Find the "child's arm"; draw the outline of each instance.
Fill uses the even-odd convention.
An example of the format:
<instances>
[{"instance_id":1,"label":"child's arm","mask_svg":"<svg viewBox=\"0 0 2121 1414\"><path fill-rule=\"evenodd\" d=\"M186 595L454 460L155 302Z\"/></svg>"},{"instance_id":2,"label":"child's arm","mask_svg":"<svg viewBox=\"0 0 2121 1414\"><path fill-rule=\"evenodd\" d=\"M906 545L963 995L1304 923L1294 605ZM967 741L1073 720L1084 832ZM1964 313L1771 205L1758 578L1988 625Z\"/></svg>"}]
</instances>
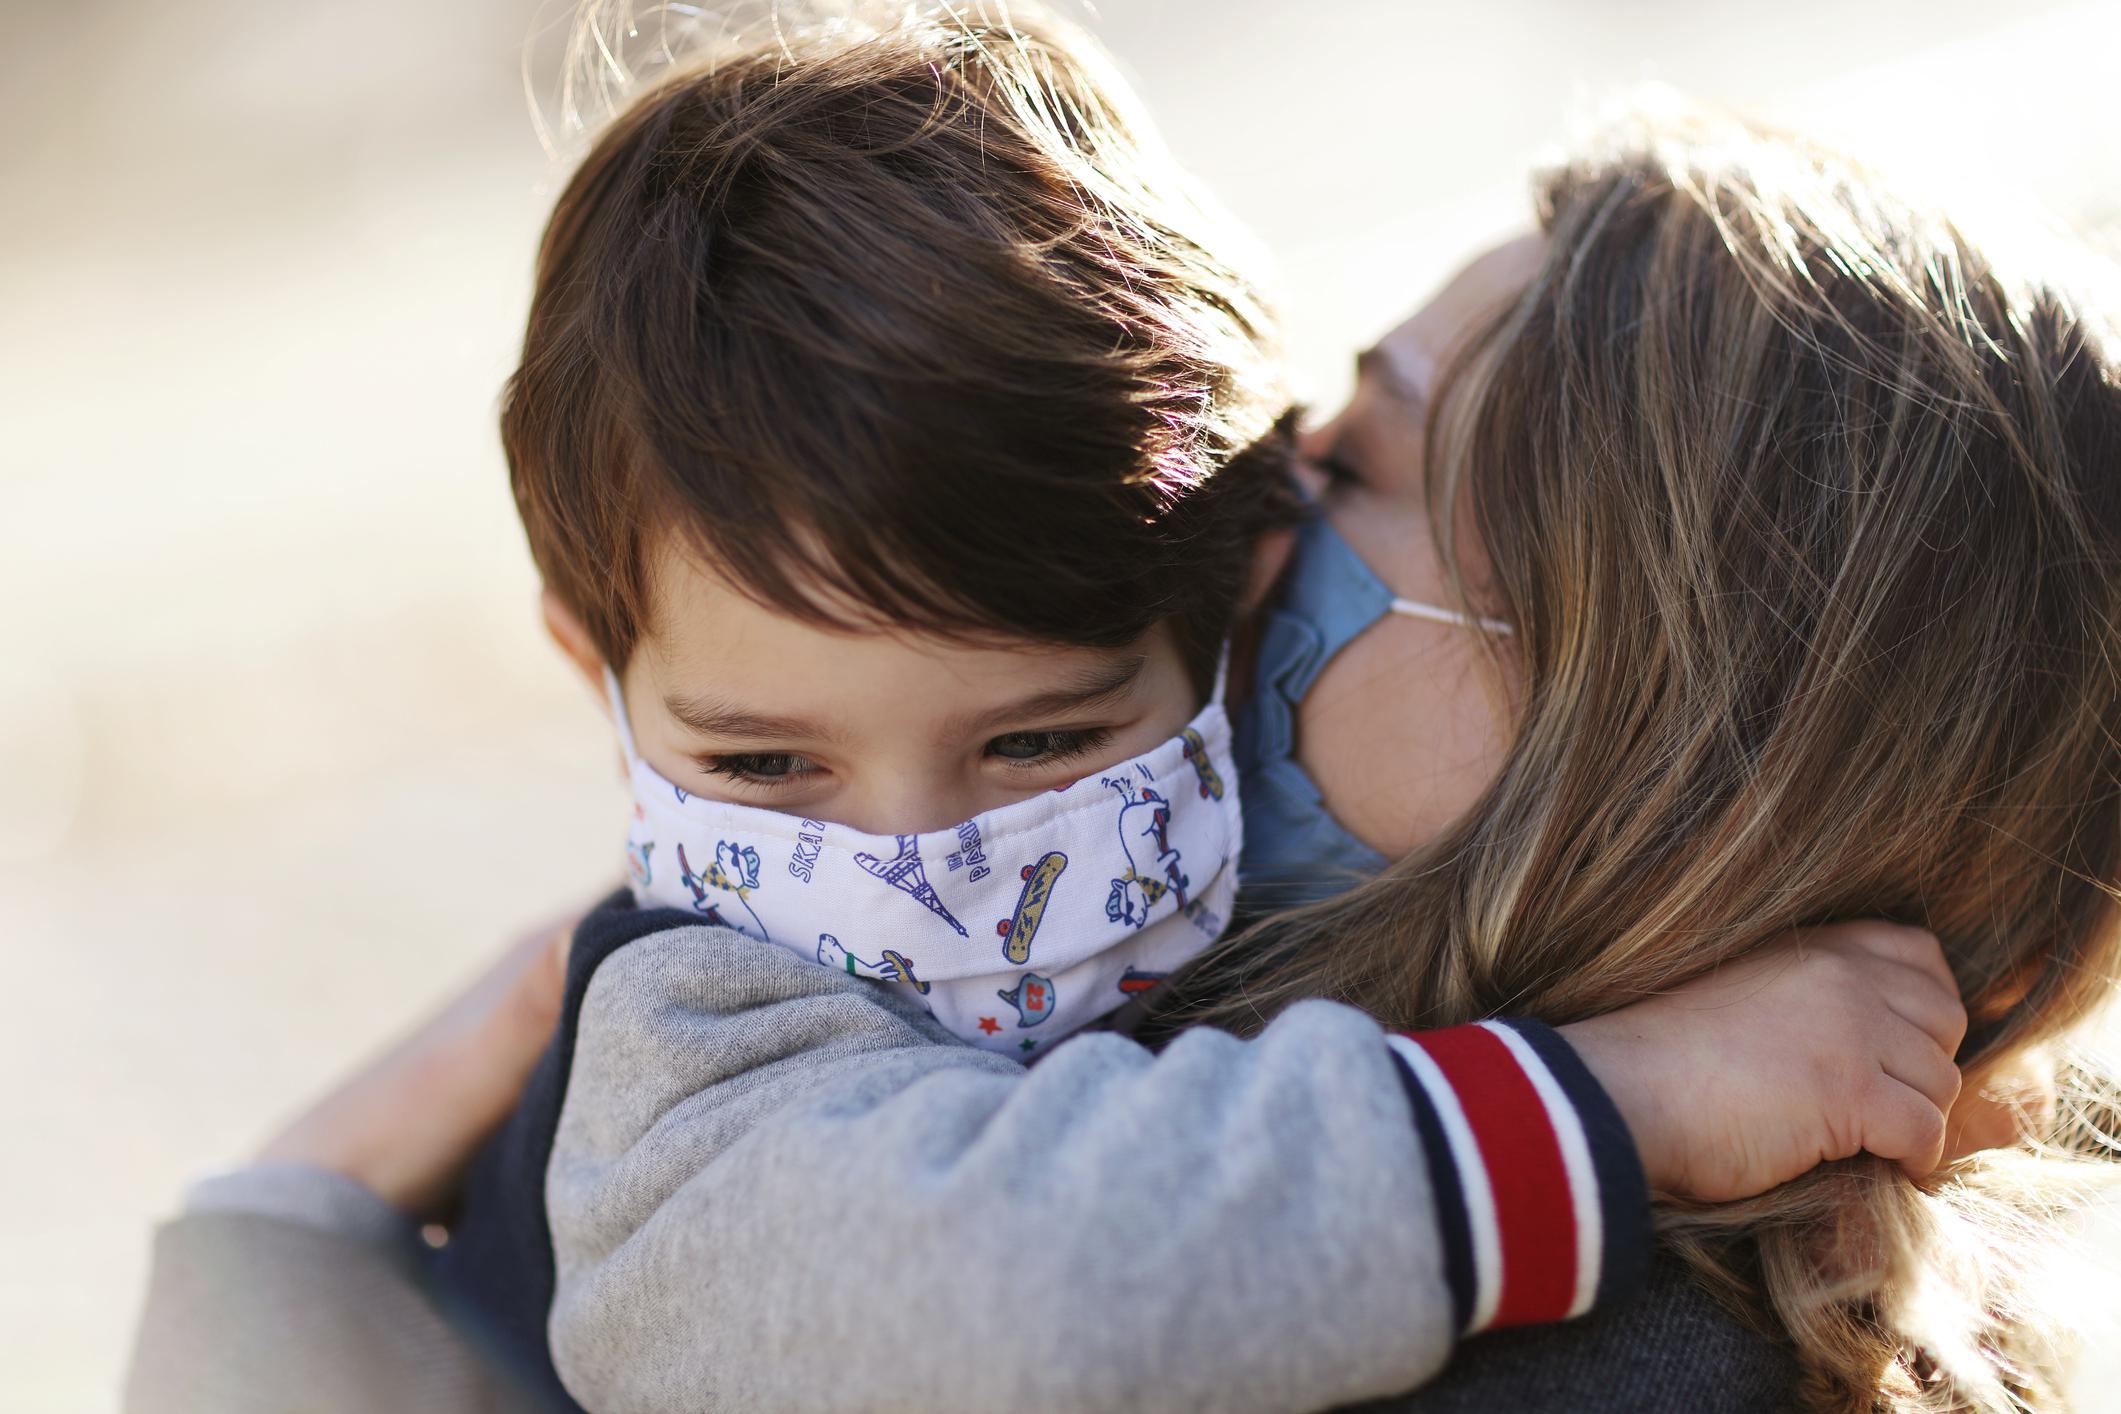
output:
<instances>
[{"instance_id":1,"label":"child's arm","mask_svg":"<svg viewBox=\"0 0 2121 1414\"><path fill-rule=\"evenodd\" d=\"M558 1367L576 1397L597 1410L691 1407L988 1409L1029 1405L1086 1409L1315 1407L1412 1388L1440 1368L1461 1334L1510 1319L1557 1320L1610 1293L1641 1265L1647 1246L1645 1194L1627 1138L1604 1095L1550 1031L1466 1029L1396 1042L1351 1009L1306 1003L1248 1042L1201 1031L1155 1056L1115 1036L1081 1036L1028 1072L944 1038L893 990L831 973L728 931L686 927L638 939L603 962L586 993L547 1189L559 1281L549 1328ZM1790 1002L1786 975L1780 988L1719 1007L1717 1030L1775 1030L1791 1045L1791 1014L1765 1025L1759 1001ZM1712 1107L1721 1096L1713 1059L1666 1085ZM1693 1033L1700 1012L1649 1016L1639 1046ZM1819 1103L1817 1087L1792 1081L1768 1094L1779 1111ZM1761 1187L1810 1166L1818 1143L1788 1153ZM1829 980L1842 995L1873 982L1858 966ZM1597 1045L1624 1051L1629 1040L1608 1027Z\"/></svg>"},{"instance_id":2,"label":"child's arm","mask_svg":"<svg viewBox=\"0 0 2121 1414\"><path fill-rule=\"evenodd\" d=\"M419 1276L424 1249L413 1221L347 1179L323 1169L281 1170L268 1177L246 1170L227 1207L214 1195L158 1228L120 1407L128 1414L282 1414L288 1410L477 1410L484 1414L538 1414L550 1405L521 1388L430 1300ZM361 1203L375 1211L359 1218L342 1209Z\"/></svg>"},{"instance_id":3,"label":"child's arm","mask_svg":"<svg viewBox=\"0 0 2121 1414\"><path fill-rule=\"evenodd\" d=\"M902 990L845 976L727 930L687 927L643 936L603 960L586 990L545 1188L558 1280L548 1329L557 1370L578 1401L600 1412L688 1407L943 1410L1317 1407L1412 1386L1442 1365L1461 1333L1510 1320L1553 1320L1635 1278L1648 1251L1647 1195L1619 1116L1548 1030L1525 1028L1560 1058L1552 1070L1487 1031L1467 1032L1433 1070L1479 1073L1484 1087L1416 1075L1374 1022L1345 1006L1303 1003L1252 1042L1201 1030L1156 1054L1114 1034L1079 1034L1031 1069L950 1040ZM1504 1254L1555 1238L1569 1246L1529 1272ZM1484 1150L1499 1176L1465 1200ZM1467 1150L1454 1151L1434 1097L1442 1098ZM1571 1132L1572 1166L1553 1135Z\"/></svg>"}]
</instances>

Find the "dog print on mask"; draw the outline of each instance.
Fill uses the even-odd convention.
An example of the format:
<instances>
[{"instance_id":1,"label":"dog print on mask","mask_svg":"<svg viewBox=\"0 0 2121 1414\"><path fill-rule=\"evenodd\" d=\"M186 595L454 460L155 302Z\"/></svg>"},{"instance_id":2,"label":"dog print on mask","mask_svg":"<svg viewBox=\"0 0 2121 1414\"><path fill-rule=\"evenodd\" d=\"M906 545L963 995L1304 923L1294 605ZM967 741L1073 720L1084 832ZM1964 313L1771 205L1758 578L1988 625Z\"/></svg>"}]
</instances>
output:
<instances>
[{"instance_id":1,"label":"dog print on mask","mask_svg":"<svg viewBox=\"0 0 2121 1414\"><path fill-rule=\"evenodd\" d=\"M717 843L715 859L708 864L705 874L694 872L681 842L676 848L681 871L681 880L693 894L695 909L714 923L727 926L717 904L708 900L708 888L732 894L750 920L757 937L770 943L772 937L748 902L750 893L760 886L760 858L755 848L722 841Z\"/></svg>"},{"instance_id":2,"label":"dog print on mask","mask_svg":"<svg viewBox=\"0 0 2121 1414\"><path fill-rule=\"evenodd\" d=\"M1131 775L1102 778L1102 783L1116 790L1122 802L1117 827L1126 867L1122 874L1112 879L1106 906L1107 920L1139 929L1146 924L1150 910L1168 894L1174 894L1180 907L1185 907L1190 880L1183 871L1182 854L1167 841L1171 805L1151 784L1137 784ZM1146 779L1147 770L1137 766Z\"/></svg>"}]
</instances>

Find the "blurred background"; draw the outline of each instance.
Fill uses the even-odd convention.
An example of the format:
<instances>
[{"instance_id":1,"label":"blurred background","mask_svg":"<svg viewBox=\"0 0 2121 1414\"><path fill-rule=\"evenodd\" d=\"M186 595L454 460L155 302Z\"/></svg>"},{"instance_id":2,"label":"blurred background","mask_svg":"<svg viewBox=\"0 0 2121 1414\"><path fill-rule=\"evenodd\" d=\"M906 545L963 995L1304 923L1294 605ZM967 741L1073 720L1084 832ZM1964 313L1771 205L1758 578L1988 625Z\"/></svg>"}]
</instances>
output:
<instances>
[{"instance_id":1,"label":"blurred background","mask_svg":"<svg viewBox=\"0 0 2121 1414\"><path fill-rule=\"evenodd\" d=\"M524 79L550 122L568 6L510 0L9 4L0 67L0 632L0 958L7 980L0 1072L12 1160L0 1167L0 1329L9 1333L0 1407L85 1411L112 1405L155 1221L193 1175L242 1158L282 1115L423 1010L519 927L591 898L616 878L623 800L602 720L536 630L533 575L514 522L494 430L495 399L521 331L534 240L566 164L541 145ZM1653 79L1819 132L1988 204L2110 230L2121 215L2121 3L1634 0L1107 0L1091 15L1183 157L1260 237L1278 270L1305 390L1328 403L1345 387L1348 355L1405 314L1461 257L1524 219L1527 169L1604 97Z\"/></svg>"}]
</instances>

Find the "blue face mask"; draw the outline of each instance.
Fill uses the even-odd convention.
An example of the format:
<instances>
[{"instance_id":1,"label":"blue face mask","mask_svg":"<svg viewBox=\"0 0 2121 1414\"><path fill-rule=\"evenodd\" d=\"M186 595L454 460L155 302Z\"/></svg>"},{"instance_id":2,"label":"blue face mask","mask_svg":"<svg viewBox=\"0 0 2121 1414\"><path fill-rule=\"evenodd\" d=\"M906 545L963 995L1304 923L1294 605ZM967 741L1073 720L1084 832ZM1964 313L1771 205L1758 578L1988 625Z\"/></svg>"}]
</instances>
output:
<instances>
[{"instance_id":1,"label":"blue face mask","mask_svg":"<svg viewBox=\"0 0 2121 1414\"><path fill-rule=\"evenodd\" d=\"M1316 785L1294 757L1297 708L1329 661L1359 634L1392 613L1507 635L1508 625L1397 597L1321 515L1302 525L1275 604L1267 611L1259 642L1252 694L1237 724L1235 750L1245 797L1245 841L1240 870L1248 910L1269 911L1327 898L1382 870L1391 861L1355 837L1328 812Z\"/></svg>"}]
</instances>

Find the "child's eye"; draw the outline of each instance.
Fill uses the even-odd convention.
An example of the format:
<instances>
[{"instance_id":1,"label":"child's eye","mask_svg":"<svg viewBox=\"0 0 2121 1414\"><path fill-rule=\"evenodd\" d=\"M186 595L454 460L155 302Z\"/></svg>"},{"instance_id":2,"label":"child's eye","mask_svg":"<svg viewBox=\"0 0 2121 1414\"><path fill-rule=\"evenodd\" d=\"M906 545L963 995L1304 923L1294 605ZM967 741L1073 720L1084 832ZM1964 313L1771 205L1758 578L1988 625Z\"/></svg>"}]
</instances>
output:
<instances>
[{"instance_id":1,"label":"child's eye","mask_svg":"<svg viewBox=\"0 0 2121 1414\"><path fill-rule=\"evenodd\" d=\"M987 753L1014 766L1045 765L1067 761L1096 750L1110 739L1110 731L1103 728L1049 730L1008 733L990 740L986 748Z\"/></svg>"},{"instance_id":2,"label":"child's eye","mask_svg":"<svg viewBox=\"0 0 2121 1414\"><path fill-rule=\"evenodd\" d=\"M755 785L773 786L784 784L794 778L815 772L819 768L807 759L793 753L775 752L720 755L701 758L699 764L707 773L730 780Z\"/></svg>"}]
</instances>

